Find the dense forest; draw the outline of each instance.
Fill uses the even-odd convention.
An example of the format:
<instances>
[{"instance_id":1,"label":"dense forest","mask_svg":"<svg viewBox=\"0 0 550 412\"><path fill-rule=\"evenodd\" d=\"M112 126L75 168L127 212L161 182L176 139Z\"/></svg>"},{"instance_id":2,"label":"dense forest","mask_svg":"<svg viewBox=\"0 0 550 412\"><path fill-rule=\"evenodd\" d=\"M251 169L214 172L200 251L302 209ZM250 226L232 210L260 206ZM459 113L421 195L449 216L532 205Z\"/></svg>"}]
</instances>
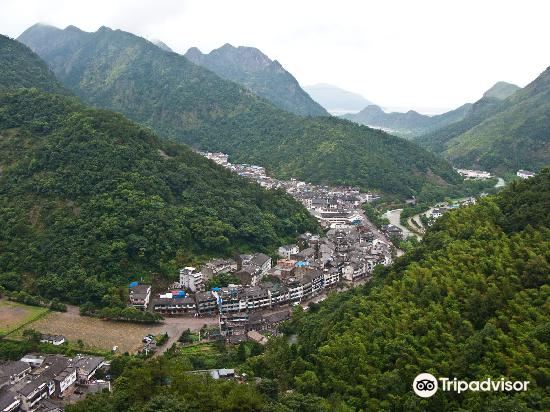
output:
<instances>
[{"instance_id":1,"label":"dense forest","mask_svg":"<svg viewBox=\"0 0 550 412\"><path fill-rule=\"evenodd\" d=\"M56 78L45 62L25 45L10 38L0 34L0 89L23 87L35 87L47 92L65 94L69 93Z\"/></svg>"},{"instance_id":2,"label":"dense forest","mask_svg":"<svg viewBox=\"0 0 550 412\"><path fill-rule=\"evenodd\" d=\"M112 112L87 108L74 98L42 93L33 88L0 93L0 285L10 289L23 288L30 293L77 303L91 302L97 305L106 304L104 297L110 286L126 283L128 279L148 278L152 273L175 274L178 266L201 256L231 254L237 251L256 250L271 253L278 245L291 240L300 232L317 230L317 223L303 206L281 191L268 191L195 154L186 146L161 140L149 131Z\"/></svg>"},{"instance_id":3,"label":"dense forest","mask_svg":"<svg viewBox=\"0 0 550 412\"><path fill-rule=\"evenodd\" d=\"M259 164L266 167L269 173L282 178L294 177L315 183L345 184L380 190L400 197L416 195L430 187L445 187L462 181L448 163L414 144L388 134L333 117L304 118L281 110L237 84L223 79L206 69L192 63L183 56L166 51L143 39L128 33L103 27L94 33L87 33L71 26L63 30L37 24L24 32L18 39L29 46L51 65L59 79L78 96L92 105L118 111L138 122L154 129L160 136L176 139L202 149L229 153L231 162Z\"/></svg>"},{"instance_id":4,"label":"dense forest","mask_svg":"<svg viewBox=\"0 0 550 412\"><path fill-rule=\"evenodd\" d=\"M186 373L203 364L174 348L162 357L148 361L127 357L114 360L114 392L94 395L68 409L75 412L100 411L189 411L193 410L338 411L366 410L419 411L467 410L498 412L504 410L523 411L550 409L550 397L547 389L550 382L548 347L550 340L549 288L550 262L550 173L548 169L529 182L513 183L504 193L486 198L476 205L450 212L429 229L423 242L389 268L378 270L370 283L347 292L334 294L319 304L310 304L307 312L297 307L290 323L283 328L287 336L271 338L264 350L238 348L238 369L248 375L248 384L218 381ZM410 385L418 372L429 372L437 376L472 380L490 377L529 381L529 390L525 392L482 393L469 391L460 394L439 391L430 399L417 398ZM223 365L235 366L236 359L225 356ZM289 341L288 334L298 337Z\"/></svg>"}]
</instances>

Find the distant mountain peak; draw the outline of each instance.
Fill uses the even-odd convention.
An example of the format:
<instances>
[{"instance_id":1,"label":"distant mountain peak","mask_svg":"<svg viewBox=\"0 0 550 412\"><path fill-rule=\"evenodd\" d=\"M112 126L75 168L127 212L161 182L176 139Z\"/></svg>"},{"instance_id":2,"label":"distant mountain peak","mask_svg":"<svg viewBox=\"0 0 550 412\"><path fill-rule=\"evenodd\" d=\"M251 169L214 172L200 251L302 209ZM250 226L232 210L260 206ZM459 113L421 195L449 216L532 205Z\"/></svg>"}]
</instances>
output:
<instances>
[{"instance_id":1,"label":"distant mountain peak","mask_svg":"<svg viewBox=\"0 0 550 412\"><path fill-rule=\"evenodd\" d=\"M498 81L500 82L495 83L491 88L486 91L483 95L484 98L492 98L500 100L504 100L521 88L516 85L502 81Z\"/></svg>"},{"instance_id":2,"label":"distant mountain peak","mask_svg":"<svg viewBox=\"0 0 550 412\"><path fill-rule=\"evenodd\" d=\"M268 100L280 108L300 115L319 116L325 116L329 114L303 90L295 78L276 60L271 60L267 55L257 48L248 46L234 46L228 42L208 53L202 53L197 47L192 47L185 53L185 57L195 64L205 67L223 78L241 84L255 94Z\"/></svg>"},{"instance_id":3,"label":"distant mountain peak","mask_svg":"<svg viewBox=\"0 0 550 412\"><path fill-rule=\"evenodd\" d=\"M158 47L166 51L173 52L173 51L167 44L162 41L158 39L151 39L150 41Z\"/></svg>"},{"instance_id":4,"label":"distant mountain peak","mask_svg":"<svg viewBox=\"0 0 550 412\"><path fill-rule=\"evenodd\" d=\"M304 88L309 95L331 113L338 115L351 112L357 112L368 106L373 105L373 103L358 93L352 92L327 83L318 83Z\"/></svg>"}]
</instances>

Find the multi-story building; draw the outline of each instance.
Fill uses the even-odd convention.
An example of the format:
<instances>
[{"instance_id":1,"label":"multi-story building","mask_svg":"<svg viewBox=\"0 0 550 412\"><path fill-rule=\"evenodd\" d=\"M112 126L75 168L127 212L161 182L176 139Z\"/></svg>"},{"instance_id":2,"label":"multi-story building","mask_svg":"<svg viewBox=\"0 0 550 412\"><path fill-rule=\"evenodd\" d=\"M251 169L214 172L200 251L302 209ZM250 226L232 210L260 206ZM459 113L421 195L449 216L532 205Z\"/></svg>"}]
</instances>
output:
<instances>
[{"instance_id":1,"label":"multi-story building","mask_svg":"<svg viewBox=\"0 0 550 412\"><path fill-rule=\"evenodd\" d=\"M179 281L181 287L189 290L192 292L196 292L202 290L203 286L204 286L202 273L197 271L195 267L187 267L180 269L180 283Z\"/></svg>"}]
</instances>

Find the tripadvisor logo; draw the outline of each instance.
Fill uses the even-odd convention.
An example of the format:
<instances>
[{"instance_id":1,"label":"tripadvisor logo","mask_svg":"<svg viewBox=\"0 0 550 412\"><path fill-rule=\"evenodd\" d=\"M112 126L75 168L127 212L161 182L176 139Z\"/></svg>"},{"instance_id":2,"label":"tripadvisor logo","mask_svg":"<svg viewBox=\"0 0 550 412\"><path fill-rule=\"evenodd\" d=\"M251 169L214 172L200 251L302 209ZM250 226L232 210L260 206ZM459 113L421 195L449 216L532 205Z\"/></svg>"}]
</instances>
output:
<instances>
[{"instance_id":1,"label":"tripadvisor logo","mask_svg":"<svg viewBox=\"0 0 550 412\"><path fill-rule=\"evenodd\" d=\"M440 389L443 391L450 391L459 393L467 391L497 392L526 391L530 381L512 381L502 378L495 380L490 378L480 381L466 381L442 377L437 379L432 374L426 373L422 373L417 375L413 382L413 390L419 397L428 398L432 396Z\"/></svg>"}]
</instances>

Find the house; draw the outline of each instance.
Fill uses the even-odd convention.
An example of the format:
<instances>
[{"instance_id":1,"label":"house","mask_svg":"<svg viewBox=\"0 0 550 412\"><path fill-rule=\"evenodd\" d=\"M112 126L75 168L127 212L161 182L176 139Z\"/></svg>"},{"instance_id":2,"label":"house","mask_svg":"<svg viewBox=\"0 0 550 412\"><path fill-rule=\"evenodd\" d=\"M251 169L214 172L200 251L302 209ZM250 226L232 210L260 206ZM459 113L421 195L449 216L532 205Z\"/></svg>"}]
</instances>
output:
<instances>
[{"instance_id":1,"label":"house","mask_svg":"<svg viewBox=\"0 0 550 412\"><path fill-rule=\"evenodd\" d=\"M264 345L267 343L268 339L264 336L255 330L252 330L247 332L247 336L249 340L253 341L260 344L260 345Z\"/></svg>"},{"instance_id":2,"label":"house","mask_svg":"<svg viewBox=\"0 0 550 412\"><path fill-rule=\"evenodd\" d=\"M49 376L45 375L41 376L37 376L34 380L30 381L20 388L16 389L16 392L21 402L21 409L29 411L34 409L40 401L53 395L55 391L55 384Z\"/></svg>"},{"instance_id":3,"label":"house","mask_svg":"<svg viewBox=\"0 0 550 412\"><path fill-rule=\"evenodd\" d=\"M14 384L20 381L31 372L31 368L29 364L21 361L7 361L7 362L0 364L0 382L4 381L9 384Z\"/></svg>"},{"instance_id":4,"label":"house","mask_svg":"<svg viewBox=\"0 0 550 412\"><path fill-rule=\"evenodd\" d=\"M84 355L82 355L75 359L74 365L76 369L77 373L78 382L82 384L86 384L90 382L91 378L94 376L98 369L105 365L105 359L101 357Z\"/></svg>"},{"instance_id":5,"label":"house","mask_svg":"<svg viewBox=\"0 0 550 412\"><path fill-rule=\"evenodd\" d=\"M10 388L6 387L0 387L0 412L15 412L20 410L21 401L20 401L15 392L13 392Z\"/></svg>"},{"instance_id":6,"label":"house","mask_svg":"<svg viewBox=\"0 0 550 412\"><path fill-rule=\"evenodd\" d=\"M211 279L215 276L221 273L234 273L237 269L237 262L232 259L213 259L202 266L201 271L204 281Z\"/></svg>"},{"instance_id":7,"label":"house","mask_svg":"<svg viewBox=\"0 0 550 412\"><path fill-rule=\"evenodd\" d=\"M238 270L233 274L238 278L241 285L256 286L260 279L262 274L261 269L255 266L251 265L247 265Z\"/></svg>"},{"instance_id":8,"label":"house","mask_svg":"<svg viewBox=\"0 0 550 412\"><path fill-rule=\"evenodd\" d=\"M491 176L490 172L483 171L477 170L461 169L457 169L457 173L461 175L466 179L478 179L482 180L491 178Z\"/></svg>"},{"instance_id":9,"label":"house","mask_svg":"<svg viewBox=\"0 0 550 412\"><path fill-rule=\"evenodd\" d=\"M433 208L430 214L432 218L436 219L441 217L447 210L446 208Z\"/></svg>"},{"instance_id":10,"label":"house","mask_svg":"<svg viewBox=\"0 0 550 412\"><path fill-rule=\"evenodd\" d=\"M206 292L199 292L195 294L195 299L198 315L207 314L212 314L218 311L218 301L215 295L214 296L211 290Z\"/></svg>"},{"instance_id":11,"label":"house","mask_svg":"<svg viewBox=\"0 0 550 412\"><path fill-rule=\"evenodd\" d=\"M247 329L247 325L249 321L249 314L245 313L237 313L225 314L219 314L219 324L220 334L225 337L229 336L238 335L244 335Z\"/></svg>"},{"instance_id":12,"label":"house","mask_svg":"<svg viewBox=\"0 0 550 412\"><path fill-rule=\"evenodd\" d=\"M246 330L249 331L253 330L258 331L272 331L276 330L279 325L290 318L291 313L288 309L283 311L271 313L263 312L257 312L249 314L248 321L246 325Z\"/></svg>"},{"instance_id":13,"label":"house","mask_svg":"<svg viewBox=\"0 0 550 412\"><path fill-rule=\"evenodd\" d=\"M291 245L285 245L278 248L278 254L281 258L286 259L290 259L291 255L298 253L299 251L298 245L294 244L289 244Z\"/></svg>"},{"instance_id":14,"label":"house","mask_svg":"<svg viewBox=\"0 0 550 412\"><path fill-rule=\"evenodd\" d=\"M338 283L340 275L337 269L335 268L332 268L324 270L323 275L323 283L325 288L332 286Z\"/></svg>"},{"instance_id":15,"label":"house","mask_svg":"<svg viewBox=\"0 0 550 412\"><path fill-rule=\"evenodd\" d=\"M186 296L180 297L176 295L175 297L157 298L153 299L152 303L154 311L163 315L177 315L196 314L196 303L194 298Z\"/></svg>"},{"instance_id":16,"label":"house","mask_svg":"<svg viewBox=\"0 0 550 412\"><path fill-rule=\"evenodd\" d=\"M535 176L535 173L530 171L524 170L518 170L516 174L519 177L523 179L527 179Z\"/></svg>"},{"instance_id":17,"label":"house","mask_svg":"<svg viewBox=\"0 0 550 412\"><path fill-rule=\"evenodd\" d=\"M58 346L66 342L66 340L64 336L60 335L55 335L43 334L42 336L41 334L40 342L43 343L48 343L53 345Z\"/></svg>"},{"instance_id":18,"label":"house","mask_svg":"<svg viewBox=\"0 0 550 412\"><path fill-rule=\"evenodd\" d=\"M259 268L261 275L266 274L272 266L271 258L268 256L262 253L255 253L250 261L250 265L254 266L258 268Z\"/></svg>"},{"instance_id":19,"label":"house","mask_svg":"<svg viewBox=\"0 0 550 412\"><path fill-rule=\"evenodd\" d=\"M399 239L403 239L403 230L395 225L390 224L388 225L383 225L382 227L382 231L389 237L395 237Z\"/></svg>"},{"instance_id":20,"label":"house","mask_svg":"<svg viewBox=\"0 0 550 412\"><path fill-rule=\"evenodd\" d=\"M133 282L129 288L129 296L130 304L134 307L141 310L146 310L149 303L151 292L151 285L141 284L137 284L137 282Z\"/></svg>"},{"instance_id":21,"label":"house","mask_svg":"<svg viewBox=\"0 0 550 412\"><path fill-rule=\"evenodd\" d=\"M203 276L201 272L197 272L196 268L192 267L187 267L180 269L180 286L193 292L202 290L204 285L203 280Z\"/></svg>"},{"instance_id":22,"label":"house","mask_svg":"<svg viewBox=\"0 0 550 412\"><path fill-rule=\"evenodd\" d=\"M244 266L250 265L250 263L253 257L252 255L243 254L239 254L235 256L235 260L237 264L237 270L241 270Z\"/></svg>"},{"instance_id":23,"label":"house","mask_svg":"<svg viewBox=\"0 0 550 412\"><path fill-rule=\"evenodd\" d=\"M44 361L45 360L45 356L44 355L36 354L31 353L26 355L22 358L19 360L28 364L33 368L40 367Z\"/></svg>"}]
</instances>

